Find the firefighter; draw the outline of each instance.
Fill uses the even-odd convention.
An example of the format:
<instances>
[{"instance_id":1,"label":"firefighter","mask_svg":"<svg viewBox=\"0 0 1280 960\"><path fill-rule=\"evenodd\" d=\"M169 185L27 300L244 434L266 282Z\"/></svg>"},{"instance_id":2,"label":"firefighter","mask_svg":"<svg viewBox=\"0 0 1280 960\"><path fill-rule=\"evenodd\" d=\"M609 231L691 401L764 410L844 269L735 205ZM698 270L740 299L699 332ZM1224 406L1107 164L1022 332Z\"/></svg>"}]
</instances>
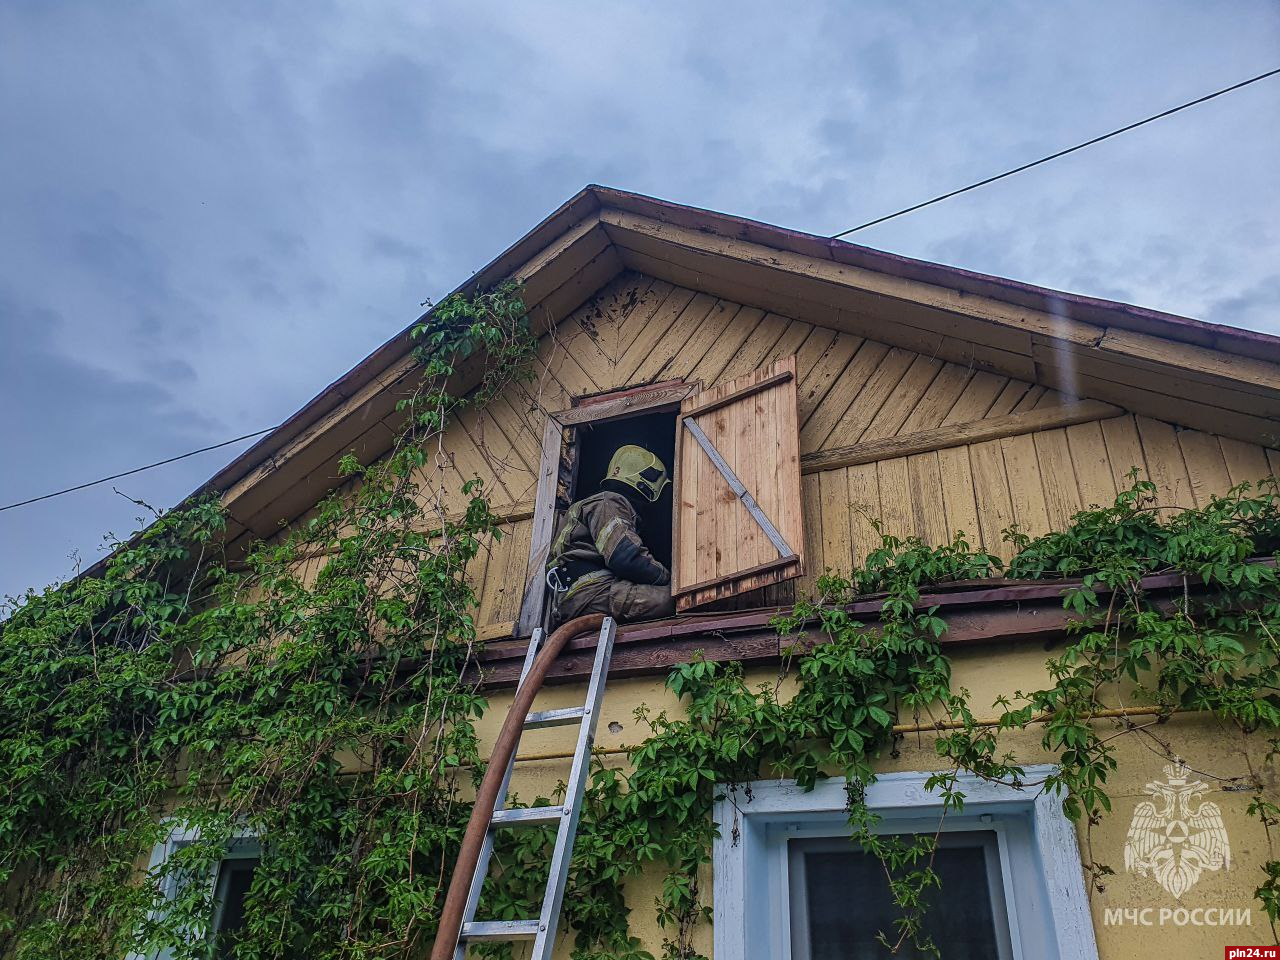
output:
<instances>
[{"instance_id":1,"label":"firefighter","mask_svg":"<svg viewBox=\"0 0 1280 960\"><path fill-rule=\"evenodd\" d=\"M613 454L600 491L573 503L563 519L549 555L546 581L554 593L552 620L555 625L586 613L603 613L622 621L650 620L673 615L676 609L670 590L670 572L648 550L638 531L641 511L658 500L670 480L662 460L641 446L623 445Z\"/></svg>"}]
</instances>

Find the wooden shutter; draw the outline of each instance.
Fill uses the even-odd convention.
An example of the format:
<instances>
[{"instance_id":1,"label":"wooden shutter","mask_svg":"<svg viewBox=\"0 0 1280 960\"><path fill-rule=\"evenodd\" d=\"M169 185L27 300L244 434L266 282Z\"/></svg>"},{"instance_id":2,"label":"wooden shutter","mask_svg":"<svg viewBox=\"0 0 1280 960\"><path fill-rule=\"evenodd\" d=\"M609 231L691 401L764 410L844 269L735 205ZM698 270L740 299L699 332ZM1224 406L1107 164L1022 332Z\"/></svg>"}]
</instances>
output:
<instances>
[{"instance_id":1,"label":"wooden shutter","mask_svg":"<svg viewBox=\"0 0 1280 960\"><path fill-rule=\"evenodd\" d=\"M691 396L682 401L677 429L674 512L673 590L679 611L800 576L802 569L802 530L797 407L796 362L794 355L761 370Z\"/></svg>"}]
</instances>

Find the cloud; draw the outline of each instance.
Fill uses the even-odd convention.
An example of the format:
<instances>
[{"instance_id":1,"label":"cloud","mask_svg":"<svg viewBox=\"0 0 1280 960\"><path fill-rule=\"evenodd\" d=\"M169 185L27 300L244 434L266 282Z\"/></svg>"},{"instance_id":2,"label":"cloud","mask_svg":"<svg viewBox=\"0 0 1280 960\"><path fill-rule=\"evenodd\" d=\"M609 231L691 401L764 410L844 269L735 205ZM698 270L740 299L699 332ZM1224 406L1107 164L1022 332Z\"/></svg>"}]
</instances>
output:
<instances>
[{"instance_id":1,"label":"cloud","mask_svg":"<svg viewBox=\"0 0 1280 960\"><path fill-rule=\"evenodd\" d=\"M599 182L817 232L833 233L1270 67L1280 43L1280 11L1265 0L1243 0L1228 18L1206 4L1101 2L850 5L702 4L382 4L272 0L249 4L0 4L0 289L0 403L7 460L0 472L0 500L13 500L278 422L415 316L419 301L448 292L586 183ZM1280 84L1272 80L1051 165L851 237L883 249L1208 319L1276 330L1274 255L1280 204L1272 184ZM106 490L0 514L0 593L64 573L71 549L92 550L102 529L125 530L138 511ZM177 501L232 455L221 451L137 478L131 487L163 506Z\"/></svg>"}]
</instances>

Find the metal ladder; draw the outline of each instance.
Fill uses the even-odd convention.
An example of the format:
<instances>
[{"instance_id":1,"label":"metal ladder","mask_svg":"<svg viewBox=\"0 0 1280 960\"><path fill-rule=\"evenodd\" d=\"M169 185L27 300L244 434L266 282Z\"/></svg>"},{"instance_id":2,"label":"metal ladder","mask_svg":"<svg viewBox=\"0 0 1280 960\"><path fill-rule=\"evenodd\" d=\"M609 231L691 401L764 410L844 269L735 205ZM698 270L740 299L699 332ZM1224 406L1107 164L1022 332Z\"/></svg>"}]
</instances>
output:
<instances>
[{"instance_id":1,"label":"metal ladder","mask_svg":"<svg viewBox=\"0 0 1280 960\"><path fill-rule=\"evenodd\" d=\"M464 960L469 943L485 941L534 941L529 960L550 960L588 775L598 713L602 701L616 630L615 620L606 617L601 628L584 706L528 713L522 730L579 724L579 730L563 805L520 809L505 809L504 805L515 759L514 749L500 787L492 817L469 888L455 960ZM496 829L549 825L558 824L548 880L539 918L527 920L478 921L474 919L493 849L493 836ZM536 629L530 640L519 681L522 686L544 640L544 630Z\"/></svg>"}]
</instances>

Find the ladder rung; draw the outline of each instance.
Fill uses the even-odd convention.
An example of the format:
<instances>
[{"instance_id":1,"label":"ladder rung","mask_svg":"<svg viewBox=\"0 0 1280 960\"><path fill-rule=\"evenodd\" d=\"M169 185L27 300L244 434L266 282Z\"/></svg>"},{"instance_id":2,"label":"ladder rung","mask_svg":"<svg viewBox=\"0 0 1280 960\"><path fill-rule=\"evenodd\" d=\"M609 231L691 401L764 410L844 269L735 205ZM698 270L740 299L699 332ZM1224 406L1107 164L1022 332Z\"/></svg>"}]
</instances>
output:
<instances>
[{"instance_id":1,"label":"ladder rung","mask_svg":"<svg viewBox=\"0 0 1280 960\"><path fill-rule=\"evenodd\" d=\"M566 708L534 712L527 715L524 725L525 729L532 729L566 725L578 722L582 719L585 713L585 707Z\"/></svg>"},{"instance_id":2,"label":"ladder rung","mask_svg":"<svg viewBox=\"0 0 1280 960\"><path fill-rule=\"evenodd\" d=\"M492 826L507 826L511 827L536 826L557 823L563 818L565 808L561 806L547 806L541 807L506 809L495 811L491 821Z\"/></svg>"},{"instance_id":3,"label":"ladder rung","mask_svg":"<svg viewBox=\"0 0 1280 960\"><path fill-rule=\"evenodd\" d=\"M538 932L539 920L527 920L478 921L463 924L459 938L474 941L502 941L534 939Z\"/></svg>"}]
</instances>

